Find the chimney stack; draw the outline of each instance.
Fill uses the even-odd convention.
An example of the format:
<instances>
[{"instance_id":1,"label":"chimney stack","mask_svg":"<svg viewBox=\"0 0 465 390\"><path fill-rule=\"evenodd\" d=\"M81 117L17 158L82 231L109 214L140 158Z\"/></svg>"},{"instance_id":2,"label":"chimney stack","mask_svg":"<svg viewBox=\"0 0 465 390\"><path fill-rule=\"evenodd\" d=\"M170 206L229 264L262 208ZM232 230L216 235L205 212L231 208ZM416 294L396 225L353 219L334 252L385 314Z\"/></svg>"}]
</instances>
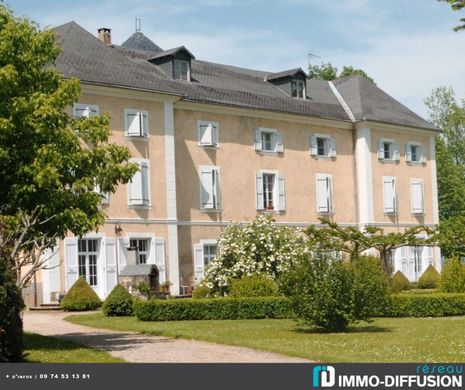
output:
<instances>
[{"instance_id":1,"label":"chimney stack","mask_svg":"<svg viewBox=\"0 0 465 390\"><path fill-rule=\"evenodd\" d=\"M98 29L98 38L104 43L108 45L111 45L111 29L102 27Z\"/></svg>"}]
</instances>

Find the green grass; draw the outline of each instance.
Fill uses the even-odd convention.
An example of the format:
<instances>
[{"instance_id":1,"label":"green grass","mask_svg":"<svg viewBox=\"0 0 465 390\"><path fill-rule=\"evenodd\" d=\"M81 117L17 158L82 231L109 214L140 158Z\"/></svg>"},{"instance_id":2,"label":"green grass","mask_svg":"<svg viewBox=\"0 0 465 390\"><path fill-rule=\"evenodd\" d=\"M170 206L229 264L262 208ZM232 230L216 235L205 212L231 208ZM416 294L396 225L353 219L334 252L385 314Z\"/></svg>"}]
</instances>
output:
<instances>
[{"instance_id":1,"label":"green grass","mask_svg":"<svg viewBox=\"0 0 465 390\"><path fill-rule=\"evenodd\" d=\"M24 333L25 357L24 362L35 363L120 363L125 361L121 359L116 358L105 352L69 341L56 338L43 336L32 333Z\"/></svg>"},{"instance_id":2,"label":"green grass","mask_svg":"<svg viewBox=\"0 0 465 390\"><path fill-rule=\"evenodd\" d=\"M362 323L352 327L345 333L326 333L313 329L298 327L292 320L242 320L142 322L133 317L106 317L100 313L87 315L74 315L66 318L69 322L99 328L128 331L179 338L203 340L217 343L241 346L319 361L334 362L465 362L465 317L421 318L380 318L369 324Z\"/></svg>"}]
</instances>

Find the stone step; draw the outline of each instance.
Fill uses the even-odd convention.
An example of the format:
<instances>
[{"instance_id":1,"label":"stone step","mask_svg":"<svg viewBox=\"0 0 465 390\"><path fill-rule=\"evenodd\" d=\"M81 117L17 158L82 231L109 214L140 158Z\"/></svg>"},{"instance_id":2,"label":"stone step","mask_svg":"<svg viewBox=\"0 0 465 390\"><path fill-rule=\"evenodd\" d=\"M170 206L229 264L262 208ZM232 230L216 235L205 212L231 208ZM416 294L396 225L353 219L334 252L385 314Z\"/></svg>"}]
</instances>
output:
<instances>
[{"instance_id":1,"label":"stone step","mask_svg":"<svg viewBox=\"0 0 465 390\"><path fill-rule=\"evenodd\" d=\"M29 311L57 311L62 310L60 306L58 305L52 305L42 306L42 305L38 307L28 307Z\"/></svg>"}]
</instances>

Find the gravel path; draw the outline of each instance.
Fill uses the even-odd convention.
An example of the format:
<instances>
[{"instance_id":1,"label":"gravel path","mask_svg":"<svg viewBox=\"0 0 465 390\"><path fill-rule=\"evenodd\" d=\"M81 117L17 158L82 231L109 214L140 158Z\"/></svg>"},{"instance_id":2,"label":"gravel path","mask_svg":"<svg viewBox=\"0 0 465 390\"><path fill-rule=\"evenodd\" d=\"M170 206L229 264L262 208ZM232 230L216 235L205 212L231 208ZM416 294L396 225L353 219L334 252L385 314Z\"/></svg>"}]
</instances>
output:
<instances>
[{"instance_id":1,"label":"gravel path","mask_svg":"<svg viewBox=\"0 0 465 390\"><path fill-rule=\"evenodd\" d=\"M30 312L26 311L23 318L25 331L66 339L97 348L105 351L116 357L122 358L129 362L142 363L309 363L306 359L294 358L272 353L257 351L249 348L229 346L199 341L178 339L156 336L150 336L133 333L107 330L100 330L70 323L63 320L70 313L56 312Z\"/></svg>"}]
</instances>

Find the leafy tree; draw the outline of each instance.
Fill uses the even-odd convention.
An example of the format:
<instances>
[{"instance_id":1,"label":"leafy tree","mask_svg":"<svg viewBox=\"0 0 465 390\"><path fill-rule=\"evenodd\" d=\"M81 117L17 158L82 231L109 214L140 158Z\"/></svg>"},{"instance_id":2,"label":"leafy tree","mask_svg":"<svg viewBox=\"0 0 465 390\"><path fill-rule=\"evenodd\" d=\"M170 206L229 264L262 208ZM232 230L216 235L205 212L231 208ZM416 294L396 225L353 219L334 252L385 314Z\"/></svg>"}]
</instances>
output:
<instances>
[{"instance_id":1,"label":"leafy tree","mask_svg":"<svg viewBox=\"0 0 465 390\"><path fill-rule=\"evenodd\" d=\"M372 248L377 250L380 257L383 270L388 274L392 274L392 268L389 255L392 249L404 246L424 245L426 243L416 237L420 233L425 232L429 235L433 233L432 230L422 226L414 227L407 229L403 232L397 232L385 233L383 229L375 226L366 226L364 230L351 226L343 227L332 221L328 218L324 217L319 219L324 226L320 228L313 225L308 228L305 232L308 238L309 246L314 250L324 252L338 251L346 253L352 261L358 258L366 251Z\"/></svg>"},{"instance_id":2,"label":"leafy tree","mask_svg":"<svg viewBox=\"0 0 465 390\"><path fill-rule=\"evenodd\" d=\"M445 2L449 3L453 11L459 11L465 8L465 0L439 0L437 1ZM465 18L461 18L460 20L461 24L460 25L455 27L454 30L455 32L465 29Z\"/></svg>"},{"instance_id":3,"label":"leafy tree","mask_svg":"<svg viewBox=\"0 0 465 390\"><path fill-rule=\"evenodd\" d=\"M358 75L366 78L374 82L372 78L368 76L366 72L361 69L355 69L351 66L344 66L340 74L338 76L338 69L329 62L327 63L322 62L320 65L309 65L309 77L318 79L330 81L335 79L349 76L354 75Z\"/></svg>"},{"instance_id":4,"label":"leafy tree","mask_svg":"<svg viewBox=\"0 0 465 390\"><path fill-rule=\"evenodd\" d=\"M59 54L53 31L41 31L35 23L23 18L16 18L5 6L0 5L0 201L0 216L5 228L1 241L8 246L3 248L1 261L7 261L13 268L17 259L13 254L37 252L41 249L53 246L57 238L65 236L69 231L79 235L96 228L104 222L105 214L100 206L102 197L94 188L98 187L103 192L114 192L118 184L128 182L138 168L129 162L130 154L127 148L109 143L109 116L105 115L88 118L72 118L68 113L71 106L77 101L80 94L79 80L65 80L61 74L51 66Z\"/></svg>"}]
</instances>

